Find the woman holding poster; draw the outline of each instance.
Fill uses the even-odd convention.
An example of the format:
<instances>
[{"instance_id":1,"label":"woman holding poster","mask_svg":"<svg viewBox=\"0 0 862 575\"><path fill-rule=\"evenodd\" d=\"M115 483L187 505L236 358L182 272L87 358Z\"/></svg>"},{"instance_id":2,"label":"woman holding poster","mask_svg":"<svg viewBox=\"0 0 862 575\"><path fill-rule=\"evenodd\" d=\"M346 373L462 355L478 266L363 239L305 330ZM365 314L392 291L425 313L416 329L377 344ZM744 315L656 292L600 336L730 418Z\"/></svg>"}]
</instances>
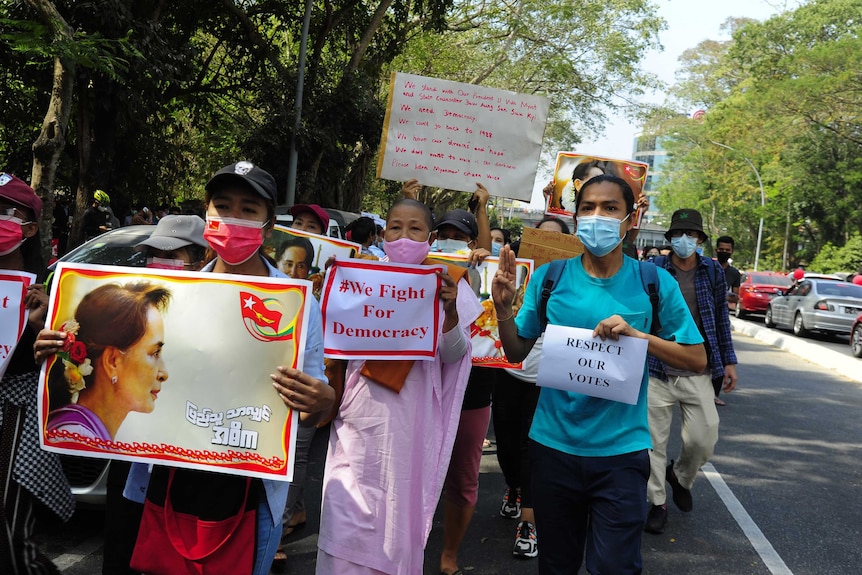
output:
<instances>
[{"instance_id":1,"label":"woman holding poster","mask_svg":"<svg viewBox=\"0 0 862 575\"><path fill-rule=\"evenodd\" d=\"M60 573L51 561L41 554L32 538L35 520L33 509L37 501L50 509L65 522L74 512L74 500L56 454L41 450L39 446L39 422L37 402L38 368L33 356L32 345L37 333L43 326L48 300L40 285L31 283L22 304L29 312L28 320L14 348L10 358L4 341L1 365L6 365L5 374L0 370L0 436L10 442L0 441L0 515L0 529L5 535L0 542L0 573ZM12 174L0 173L0 270L27 272L40 280L45 270L40 253L38 224L43 203L30 186ZM20 291L17 300L21 302Z\"/></svg>"},{"instance_id":2,"label":"woman holding poster","mask_svg":"<svg viewBox=\"0 0 862 575\"><path fill-rule=\"evenodd\" d=\"M317 575L347 575L370 574L413 575L423 572L424 550L448 466L459 422L461 405L471 365L470 325L482 309L464 277L465 268L450 267L447 273L438 273L442 283L440 294L445 315L435 356L432 361L350 361L347 366L342 404L332 424L324 477ZM433 223L431 212L424 204L412 199L403 199L392 205L387 218L384 249L392 262L408 264L435 263L427 260Z\"/></svg>"},{"instance_id":3,"label":"woman holding poster","mask_svg":"<svg viewBox=\"0 0 862 575\"><path fill-rule=\"evenodd\" d=\"M588 573L640 574L642 570L641 539L647 513L646 487L650 472L648 451L651 445L647 414L648 371L644 357L636 405L549 387L542 387L529 436L534 510L543 545L538 556L539 573L578 574L585 555ZM492 286L501 339L509 361L524 360L547 324L587 329L599 340L619 340L621 336L646 339L648 353L682 369L701 370L707 363L701 337L677 284L669 274L658 269L660 332L652 334L653 305L641 285L639 262L623 256L621 241L631 226L635 203L633 191L624 179L602 174L586 182L575 199L576 232L586 248L584 254L567 261L547 300L540 295L549 266L541 266L533 275L516 319L511 306L516 292L514 253L503 247L500 265ZM561 340L544 337L543 354L551 347L559 349ZM554 365L555 373L571 371L577 360L573 352L571 365ZM537 384L543 385L541 364ZM545 301L546 313L539 311Z\"/></svg>"}]
</instances>

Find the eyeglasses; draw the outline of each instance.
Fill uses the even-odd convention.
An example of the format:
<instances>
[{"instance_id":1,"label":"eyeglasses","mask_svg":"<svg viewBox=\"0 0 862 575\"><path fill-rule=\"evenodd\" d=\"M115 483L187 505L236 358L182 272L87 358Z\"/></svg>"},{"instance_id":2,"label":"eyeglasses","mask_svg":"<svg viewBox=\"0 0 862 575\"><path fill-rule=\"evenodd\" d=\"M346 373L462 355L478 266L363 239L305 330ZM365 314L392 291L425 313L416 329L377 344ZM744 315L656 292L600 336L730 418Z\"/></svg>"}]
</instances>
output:
<instances>
[{"instance_id":1,"label":"eyeglasses","mask_svg":"<svg viewBox=\"0 0 862 575\"><path fill-rule=\"evenodd\" d=\"M684 235L688 236L690 238L695 239L699 239L700 235L699 231L691 230L674 230L669 233L671 238L678 238Z\"/></svg>"}]
</instances>

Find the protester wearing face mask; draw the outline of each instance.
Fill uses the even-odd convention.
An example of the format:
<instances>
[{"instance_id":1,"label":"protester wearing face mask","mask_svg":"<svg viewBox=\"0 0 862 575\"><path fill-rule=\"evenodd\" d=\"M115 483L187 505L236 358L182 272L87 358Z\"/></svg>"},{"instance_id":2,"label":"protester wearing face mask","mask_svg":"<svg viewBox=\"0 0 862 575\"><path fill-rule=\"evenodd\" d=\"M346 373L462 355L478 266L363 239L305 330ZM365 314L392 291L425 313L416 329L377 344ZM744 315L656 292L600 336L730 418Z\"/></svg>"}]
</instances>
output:
<instances>
[{"instance_id":1,"label":"protester wearing face mask","mask_svg":"<svg viewBox=\"0 0 862 575\"><path fill-rule=\"evenodd\" d=\"M423 572L424 552L459 422L460 408L471 363L469 327L482 309L466 282L463 268L447 265L447 272L439 273L444 316L435 357L430 361L349 361L346 368L343 400L332 423L324 477L319 544L316 567L316 575L381 574L411 575ZM385 248L389 261L404 264L439 264L428 259L432 222L431 212L424 204L409 198L394 203L386 217Z\"/></svg>"},{"instance_id":2,"label":"protester wearing face mask","mask_svg":"<svg viewBox=\"0 0 862 575\"><path fill-rule=\"evenodd\" d=\"M719 379L725 392L731 392L737 384L736 362L726 301L727 291L725 273L714 260L698 255L697 248L707 239L700 212L692 209L680 209L673 213L670 227L664 236L671 242L673 252L669 258L659 257L654 260L656 265L667 270L677 281L693 318L707 342L707 366L699 371L671 366L659 357L649 355L649 421L653 447L650 453L651 471L648 490L650 508L645 530L658 535L663 532L668 522L665 482L670 484L674 503L682 512L690 512L693 507L691 489L698 471L710 458L718 438L719 420L712 381ZM678 403L683 414L681 427L682 447L678 459L667 464L666 452L674 408Z\"/></svg>"},{"instance_id":3,"label":"protester wearing face mask","mask_svg":"<svg viewBox=\"0 0 862 575\"><path fill-rule=\"evenodd\" d=\"M108 207L110 203L110 198L108 194L101 190L94 191L94 199L92 204L84 213L82 217L82 230L85 240L88 240L112 229L111 222L111 215L108 211Z\"/></svg>"},{"instance_id":4,"label":"protester wearing face mask","mask_svg":"<svg viewBox=\"0 0 862 575\"><path fill-rule=\"evenodd\" d=\"M0 504L0 527L5 535L0 540L0 573L58 573L57 568L39 550L33 538L36 518L34 510L40 503L66 522L74 512L74 500L57 454L41 450L39 442L39 409L37 404L39 367L32 349L38 331L43 327L48 299L41 282L46 272L42 261L38 222L41 215L42 201L30 186L11 174L0 172L0 269L34 274L37 280L28 287L22 306L28 310L28 321L6 366L5 373L0 374L0 434L11 439L11 443L0 442L0 466L9 471L7 476L2 477Z\"/></svg>"},{"instance_id":5,"label":"protester wearing face mask","mask_svg":"<svg viewBox=\"0 0 862 575\"><path fill-rule=\"evenodd\" d=\"M204 258L208 245L203 235L204 231L204 222L200 217L192 215L170 215L162 218L149 238L137 244L134 249L145 254L147 268L197 271L203 264Z\"/></svg>"},{"instance_id":6,"label":"protester wearing face mask","mask_svg":"<svg viewBox=\"0 0 862 575\"><path fill-rule=\"evenodd\" d=\"M734 250L734 239L729 236L721 236L716 241L716 259L724 270L728 290L727 294L728 312L734 312L739 304L739 292L741 284L741 272L730 263ZM715 403L718 407L727 405L719 396L721 390L723 385L723 378L717 378L713 380L713 384L715 395Z\"/></svg>"},{"instance_id":7,"label":"protester wearing face mask","mask_svg":"<svg viewBox=\"0 0 862 575\"><path fill-rule=\"evenodd\" d=\"M646 496L649 462L650 434L647 416L648 375L645 363L636 406L547 387L542 387L530 431L534 513L543 544L538 554L539 573L577 574L586 555L586 570L591 573L633 574L642 572L641 533L647 513ZM549 324L589 329L602 340L615 340L624 335L648 340L648 352L681 369L703 370L706 360L702 339L688 311L678 286L664 270L658 269L660 335L651 334L653 307L641 283L640 263L623 255L621 241L630 227L635 201L631 187L623 179L603 174L586 181L577 197L575 207L577 234L586 247L583 255L567 260L547 302L546 315ZM514 253L507 246L501 249L501 265L493 280L492 289L501 340L509 361L523 361L543 331L539 310L542 289L548 266L537 268L527 287L523 304L515 318L512 305L517 291Z\"/></svg>"},{"instance_id":8,"label":"protester wearing face mask","mask_svg":"<svg viewBox=\"0 0 862 575\"><path fill-rule=\"evenodd\" d=\"M490 229L491 239L491 256L499 256L502 246L511 244L511 236L510 231L499 227L495 227Z\"/></svg>"}]
</instances>

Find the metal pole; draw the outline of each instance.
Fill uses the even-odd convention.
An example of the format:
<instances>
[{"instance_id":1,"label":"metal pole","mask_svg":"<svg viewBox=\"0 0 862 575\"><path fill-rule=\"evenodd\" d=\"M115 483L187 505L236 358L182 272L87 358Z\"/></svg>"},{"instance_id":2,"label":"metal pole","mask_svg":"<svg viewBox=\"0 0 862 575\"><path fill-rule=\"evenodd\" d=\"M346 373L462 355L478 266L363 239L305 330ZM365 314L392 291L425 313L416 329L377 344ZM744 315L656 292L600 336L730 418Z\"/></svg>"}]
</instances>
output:
<instances>
[{"instance_id":1,"label":"metal pole","mask_svg":"<svg viewBox=\"0 0 862 575\"><path fill-rule=\"evenodd\" d=\"M306 56L306 48L312 8L312 0L306 0L305 11L301 36L297 73L297 83L295 97L295 118L290 147L286 201L288 206L295 205L296 175L298 159L297 144L297 134L301 127L302 105L304 86L304 75Z\"/></svg>"},{"instance_id":2,"label":"metal pole","mask_svg":"<svg viewBox=\"0 0 862 575\"><path fill-rule=\"evenodd\" d=\"M755 258L754 267L754 271L758 271L758 267L761 248L762 236L764 221L763 213L765 206L765 194L764 189L760 175L757 169L751 161L747 157L743 156L743 158L755 173L759 185L761 198L761 216L759 222L759 226L757 238ZM737 150L728 145L713 141L710 141L710 143L729 150L736 152Z\"/></svg>"}]
</instances>

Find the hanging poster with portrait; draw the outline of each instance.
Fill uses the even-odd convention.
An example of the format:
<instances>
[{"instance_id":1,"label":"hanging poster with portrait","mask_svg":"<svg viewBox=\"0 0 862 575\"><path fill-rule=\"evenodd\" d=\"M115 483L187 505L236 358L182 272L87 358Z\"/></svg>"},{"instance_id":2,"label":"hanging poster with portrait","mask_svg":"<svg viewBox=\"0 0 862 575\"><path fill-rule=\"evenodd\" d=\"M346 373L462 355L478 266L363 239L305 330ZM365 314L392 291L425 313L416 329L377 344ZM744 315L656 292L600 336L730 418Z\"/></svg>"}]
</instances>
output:
<instances>
[{"instance_id":1,"label":"hanging poster with portrait","mask_svg":"<svg viewBox=\"0 0 862 575\"><path fill-rule=\"evenodd\" d=\"M493 255L485 258L481 264L467 271L472 286L479 281L479 297L483 312L471 325L472 363L474 366L521 369L522 363L508 362L500 340L496 313L491 294L491 283L495 274L499 268L499 258ZM524 292L534 269L533 260L522 258L516 258L516 295L515 308L518 308L523 298ZM467 267L469 255L435 253L431 253L428 258Z\"/></svg>"},{"instance_id":2,"label":"hanging poster with portrait","mask_svg":"<svg viewBox=\"0 0 862 575\"><path fill-rule=\"evenodd\" d=\"M278 269L293 279L305 279L312 282L314 296L319 299L322 289L326 263L330 258L345 259L356 257L360 252L361 246L354 242L308 232L279 225L275 225L270 237L263 244L264 253L274 260Z\"/></svg>"},{"instance_id":3,"label":"hanging poster with portrait","mask_svg":"<svg viewBox=\"0 0 862 575\"><path fill-rule=\"evenodd\" d=\"M574 217L575 202L577 194L585 182L595 176L605 174L620 177L631 186L636 203L645 193L644 188L647 180L648 164L632 160L615 159L575 152L558 152L554 175L552 192L547 198L546 213L550 215ZM638 228L644 212L643 208L638 208L634 218L634 227Z\"/></svg>"},{"instance_id":4,"label":"hanging poster with portrait","mask_svg":"<svg viewBox=\"0 0 862 575\"><path fill-rule=\"evenodd\" d=\"M43 449L67 454L121 459L282 480L292 480L298 413L287 408L273 387L270 375L281 365L302 370L310 305L314 305L308 281L209 273L71 264L58 265L47 316L47 327L68 333L61 352L47 359L41 369L39 395L40 436Z\"/></svg>"}]
</instances>

